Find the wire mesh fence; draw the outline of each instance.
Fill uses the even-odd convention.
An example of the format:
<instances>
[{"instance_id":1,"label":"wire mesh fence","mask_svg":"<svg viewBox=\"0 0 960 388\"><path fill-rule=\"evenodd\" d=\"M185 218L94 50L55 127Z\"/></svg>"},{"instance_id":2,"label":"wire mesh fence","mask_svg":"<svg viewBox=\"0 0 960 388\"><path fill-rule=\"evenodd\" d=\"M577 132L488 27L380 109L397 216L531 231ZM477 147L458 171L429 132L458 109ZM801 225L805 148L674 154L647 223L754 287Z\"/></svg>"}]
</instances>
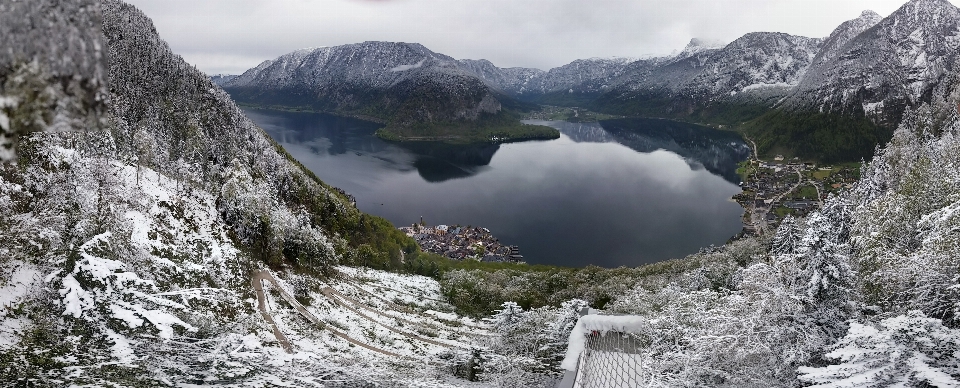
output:
<instances>
[{"instance_id":1,"label":"wire mesh fence","mask_svg":"<svg viewBox=\"0 0 960 388\"><path fill-rule=\"evenodd\" d=\"M581 354L578 364L576 378L574 384L574 388L630 388L642 386L643 381L641 371L642 363L641 344L636 337L627 333L611 331L604 334L595 331L588 334L584 350Z\"/></svg>"}]
</instances>

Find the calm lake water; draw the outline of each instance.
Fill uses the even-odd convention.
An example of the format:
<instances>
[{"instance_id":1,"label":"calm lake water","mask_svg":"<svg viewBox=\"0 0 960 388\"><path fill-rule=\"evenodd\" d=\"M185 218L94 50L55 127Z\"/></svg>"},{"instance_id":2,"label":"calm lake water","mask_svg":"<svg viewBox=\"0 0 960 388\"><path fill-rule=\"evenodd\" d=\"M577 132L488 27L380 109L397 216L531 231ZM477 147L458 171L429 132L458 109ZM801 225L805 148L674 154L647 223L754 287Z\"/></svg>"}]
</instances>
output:
<instances>
[{"instance_id":1,"label":"calm lake water","mask_svg":"<svg viewBox=\"0 0 960 388\"><path fill-rule=\"evenodd\" d=\"M455 146L438 144L384 142L372 135L379 125L358 120L321 114L252 110L245 110L248 116L275 138L284 148L326 182L355 195L360 210L384 217L399 226L419 222L421 215L427 224L486 226L502 243L518 245L527 262L571 266L632 266L686 256L704 246L722 244L741 229L742 208L729 198L738 193L736 163L749 157L749 148L734 134L683 123L650 119L622 119L599 124L538 121L527 122L555 127L562 132L561 139L494 145Z\"/></svg>"}]
</instances>

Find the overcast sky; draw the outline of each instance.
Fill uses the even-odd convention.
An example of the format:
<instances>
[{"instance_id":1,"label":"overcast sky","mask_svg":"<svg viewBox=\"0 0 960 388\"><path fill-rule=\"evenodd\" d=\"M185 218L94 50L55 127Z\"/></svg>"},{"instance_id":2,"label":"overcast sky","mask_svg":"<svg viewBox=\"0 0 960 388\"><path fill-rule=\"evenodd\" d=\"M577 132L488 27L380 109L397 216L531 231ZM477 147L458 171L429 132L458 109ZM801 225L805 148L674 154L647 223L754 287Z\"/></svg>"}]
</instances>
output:
<instances>
[{"instance_id":1,"label":"overcast sky","mask_svg":"<svg viewBox=\"0 0 960 388\"><path fill-rule=\"evenodd\" d=\"M870 9L885 17L907 0L440 0L128 0L152 18L162 38L169 43L174 51L207 73L239 74L263 61L305 47L332 46L371 40L417 42L434 51L460 59L487 59L501 67L534 67L546 70L580 58L598 57L664 55L682 49L693 37L728 42L752 31L774 31L813 37L825 37L842 22L859 16L863 10Z\"/></svg>"}]
</instances>

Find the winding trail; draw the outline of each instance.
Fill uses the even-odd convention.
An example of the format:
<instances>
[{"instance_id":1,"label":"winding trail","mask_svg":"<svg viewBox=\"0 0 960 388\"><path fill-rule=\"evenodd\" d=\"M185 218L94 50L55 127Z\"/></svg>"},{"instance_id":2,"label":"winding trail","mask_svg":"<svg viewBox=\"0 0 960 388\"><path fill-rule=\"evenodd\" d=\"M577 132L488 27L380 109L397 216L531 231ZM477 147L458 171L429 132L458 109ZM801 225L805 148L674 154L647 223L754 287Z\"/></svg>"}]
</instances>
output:
<instances>
[{"instance_id":1,"label":"winding trail","mask_svg":"<svg viewBox=\"0 0 960 388\"><path fill-rule=\"evenodd\" d=\"M491 334L461 331L450 327L444 328L425 322L417 322L408 320L402 317L390 314L386 314L384 311L378 310L351 297L331 287L326 287L322 292L330 299L332 299L331 294L338 298L350 303L355 306L359 307L384 317L397 320L410 325L422 327L435 330L449 330L458 334L470 336L494 336ZM401 313L419 314L411 309L405 309L408 311L401 311L394 308L402 308L380 298L385 303L391 304L391 309ZM463 324L462 322L457 321L458 323Z\"/></svg>"},{"instance_id":2,"label":"winding trail","mask_svg":"<svg viewBox=\"0 0 960 388\"><path fill-rule=\"evenodd\" d=\"M399 305L356 284L356 278L342 272L338 272L345 278L351 280L340 283L349 285L369 296L380 300L393 310L401 313L418 314L421 313L408 307ZM450 302L421 296L395 289L387 287L378 286L378 287L388 289L392 291L412 296L425 300L433 301L447 304ZM459 321L456 322L468 328L483 329L490 329L487 326ZM486 334L472 333L479 335L484 335Z\"/></svg>"},{"instance_id":3,"label":"winding trail","mask_svg":"<svg viewBox=\"0 0 960 388\"><path fill-rule=\"evenodd\" d=\"M375 352L394 357L411 360L415 359L372 346L354 339L348 335L327 325L311 313L283 289L272 275L267 271L263 270L254 273L251 279L251 283L256 293L258 302L258 309L263 317L272 327L275 336L287 353L295 353L293 347L285 335L281 332L270 314L266 309L265 296L262 283L265 280L270 281L279 292L282 298L295 308L296 311L307 320L329 331L336 336L341 338L353 344Z\"/></svg>"},{"instance_id":4,"label":"winding trail","mask_svg":"<svg viewBox=\"0 0 960 388\"><path fill-rule=\"evenodd\" d=\"M264 319L271 327L276 338L280 344L287 353L295 353L294 349L289 341L279 328L266 308L266 304L262 281L267 275L276 287L277 285L275 281L268 273L261 271L253 275L251 279L251 284L253 287L257 297L258 309Z\"/></svg>"},{"instance_id":5,"label":"winding trail","mask_svg":"<svg viewBox=\"0 0 960 388\"><path fill-rule=\"evenodd\" d=\"M378 321L355 308L342 301L336 297L337 291L329 287L324 287L321 292L330 300L339 305L352 311L356 314L395 333L423 342L447 348L469 349L464 347L437 341L398 329ZM413 324L413 322L407 321Z\"/></svg>"}]
</instances>

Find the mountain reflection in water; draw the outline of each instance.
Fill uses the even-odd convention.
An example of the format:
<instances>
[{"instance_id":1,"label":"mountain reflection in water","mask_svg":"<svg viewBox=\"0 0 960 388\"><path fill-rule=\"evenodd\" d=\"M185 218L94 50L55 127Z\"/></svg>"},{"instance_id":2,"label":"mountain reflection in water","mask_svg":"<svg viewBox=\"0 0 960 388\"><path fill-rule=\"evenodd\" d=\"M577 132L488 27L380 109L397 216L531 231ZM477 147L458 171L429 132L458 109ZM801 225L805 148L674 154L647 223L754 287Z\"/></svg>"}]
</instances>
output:
<instances>
[{"instance_id":1,"label":"mountain reflection in water","mask_svg":"<svg viewBox=\"0 0 960 388\"><path fill-rule=\"evenodd\" d=\"M430 224L485 226L504 243L518 246L529 263L571 266L597 265L606 267L633 266L685 256L711 244L722 244L741 229L742 208L729 198L740 191L735 182L736 163L747 155L746 146L732 134L686 124L657 121L617 121L587 124L560 122L534 122L560 129L560 139L503 144L456 145L415 142L387 142L373 136L379 124L322 114L246 109L247 115L267 132L295 158L324 181L355 195L360 210L383 217L397 225L408 225L423 218Z\"/></svg>"},{"instance_id":2,"label":"mountain reflection in water","mask_svg":"<svg viewBox=\"0 0 960 388\"><path fill-rule=\"evenodd\" d=\"M531 120L526 123L552 126L576 142L612 142L621 144L638 152L648 153L660 150L665 150L678 154L694 169L702 168L735 184L739 183L740 179L736 172L739 162L747 159L750 154L750 148L738 134L693 124L660 119L634 118L604 120L598 123L578 123Z\"/></svg>"}]
</instances>

